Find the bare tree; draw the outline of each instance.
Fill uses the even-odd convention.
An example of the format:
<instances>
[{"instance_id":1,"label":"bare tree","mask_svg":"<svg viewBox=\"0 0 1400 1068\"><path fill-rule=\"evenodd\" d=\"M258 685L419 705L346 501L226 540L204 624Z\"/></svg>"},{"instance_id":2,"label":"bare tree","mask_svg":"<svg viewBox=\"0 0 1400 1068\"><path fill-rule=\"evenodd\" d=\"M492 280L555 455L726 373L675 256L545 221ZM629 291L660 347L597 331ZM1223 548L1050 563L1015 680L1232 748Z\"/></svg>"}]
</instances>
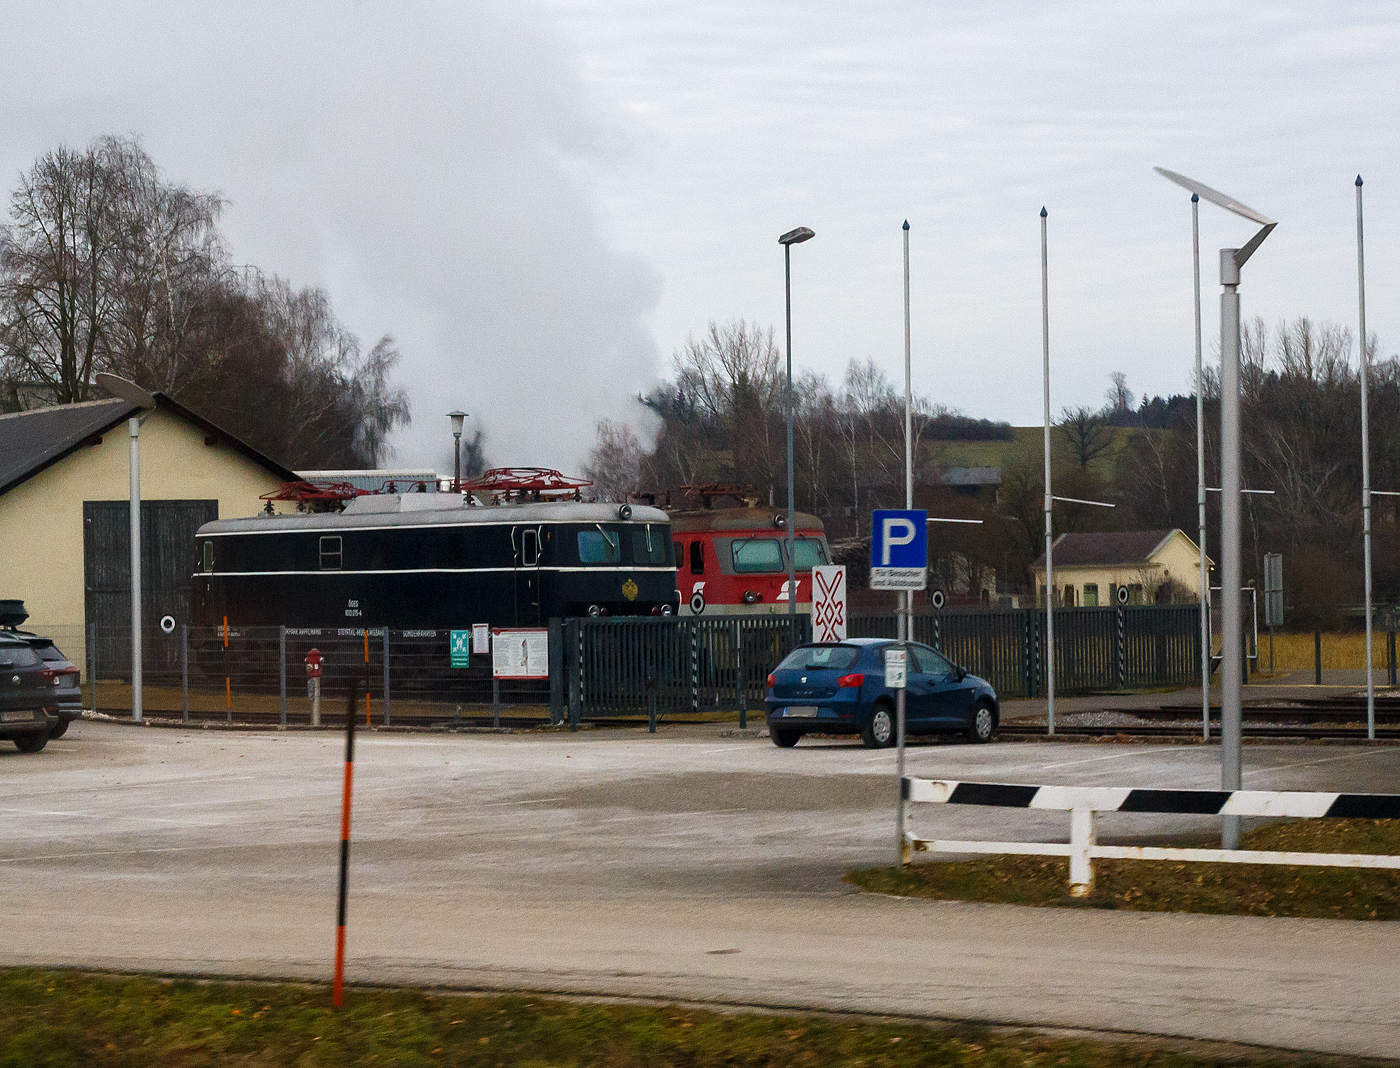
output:
<instances>
[{"instance_id":1,"label":"bare tree","mask_svg":"<svg viewBox=\"0 0 1400 1068\"><path fill-rule=\"evenodd\" d=\"M629 425L604 419L597 424L596 442L584 467L584 476L592 481L598 498L605 501L625 501L629 492L639 488L638 483L646 454L635 432Z\"/></svg>"},{"instance_id":2,"label":"bare tree","mask_svg":"<svg viewBox=\"0 0 1400 1068\"><path fill-rule=\"evenodd\" d=\"M1066 408L1062 411L1060 428L1064 434L1072 456L1081 468L1086 468L1112 446L1114 429L1102 414L1091 410L1086 405L1074 409Z\"/></svg>"}]
</instances>

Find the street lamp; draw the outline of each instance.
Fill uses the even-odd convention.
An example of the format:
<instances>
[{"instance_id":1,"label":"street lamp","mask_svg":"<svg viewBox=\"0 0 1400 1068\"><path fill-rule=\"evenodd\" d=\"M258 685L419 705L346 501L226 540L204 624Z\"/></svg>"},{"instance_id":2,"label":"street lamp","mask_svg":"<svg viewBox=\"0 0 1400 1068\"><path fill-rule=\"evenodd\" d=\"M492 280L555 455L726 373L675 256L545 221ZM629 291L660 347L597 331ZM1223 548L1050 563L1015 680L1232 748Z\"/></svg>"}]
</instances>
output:
<instances>
[{"instance_id":1,"label":"street lamp","mask_svg":"<svg viewBox=\"0 0 1400 1068\"><path fill-rule=\"evenodd\" d=\"M790 616L796 614L796 598L794 520L793 393L792 376L790 249L792 245L804 242L815 236L814 231L807 227L799 227L780 236L778 240L784 248L785 274L786 345L786 437L787 459L787 502L788 612Z\"/></svg>"},{"instance_id":2,"label":"street lamp","mask_svg":"<svg viewBox=\"0 0 1400 1068\"><path fill-rule=\"evenodd\" d=\"M134 383L113 374L97 373L96 384L110 395L137 405L139 410L128 418L130 443L129 466L129 511L131 590L132 713L134 723L143 720L142 599L141 551L139 430L143 411L154 410L157 404L154 396Z\"/></svg>"},{"instance_id":3,"label":"street lamp","mask_svg":"<svg viewBox=\"0 0 1400 1068\"><path fill-rule=\"evenodd\" d=\"M1043 379L1044 425L1044 495L1043 499L1046 576L1046 664L1047 734L1055 734L1055 677L1053 551L1053 503L1060 502L1110 508L1117 507L1111 503L1056 496L1052 493L1050 379L1048 296L1048 210L1043 206L1040 214L1041 230Z\"/></svg>"},{"instance_id":4,"label":"street lamp","mask_svg":"<svg viewBox=\"0 0 1400 1068\"><path fill-rule=\"evenodd\" d=\"M1242 784L1241 723L1242 624L1240 598L1241 578L1240 393L1240 304L1238 290L1243 266L1278 223L1226 195L1172 171L1157 166L1158 174L1211 202L1262 227L1241 249L1220 249L1221 296L1221 541L1222 641L1221 688L1222 790L1239 790ZM1228 849L1239 849L1240 817L1229 815L1222 817L1222 847Z\"/></svg>"},{"instance_id":5,"label":"street lamp","mask_svg":"<svg viewBox=\"0 0 1400 1068\"><path fill-rule=\"evenodd\" d=\"M455 410L447 414L451 422L452 432L454 439L454 468L453 493L460 492L460 442L463 430L464 421L468 414L459 410Z\"/></svg>"}]
</instances>

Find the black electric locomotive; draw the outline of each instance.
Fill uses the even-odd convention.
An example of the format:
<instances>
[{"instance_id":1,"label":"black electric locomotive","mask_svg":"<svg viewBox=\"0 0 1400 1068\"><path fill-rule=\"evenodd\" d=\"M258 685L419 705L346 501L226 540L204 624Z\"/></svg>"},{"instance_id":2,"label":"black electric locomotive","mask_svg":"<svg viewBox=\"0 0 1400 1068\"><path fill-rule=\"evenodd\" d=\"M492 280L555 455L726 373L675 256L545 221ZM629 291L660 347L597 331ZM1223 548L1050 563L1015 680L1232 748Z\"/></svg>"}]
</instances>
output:
<instances>
[{"instance_id":1,"label":"black electric locomotive","mask_svg":"<svg viewBox=\"0 0 1400 1068\"><path fill-rule=\"evenodd\" d=\"M201 526L196 536L197 569L191 580L195 620L199 626L241 626L450 628L485 622L495 627L545 626L550 618L589 615L671 615L678 602L669 518L658 508L569 501L477 505L470 495L447 493L386 493L356 497L340 512L218 520Z\"/></svg>"}]
</instances>

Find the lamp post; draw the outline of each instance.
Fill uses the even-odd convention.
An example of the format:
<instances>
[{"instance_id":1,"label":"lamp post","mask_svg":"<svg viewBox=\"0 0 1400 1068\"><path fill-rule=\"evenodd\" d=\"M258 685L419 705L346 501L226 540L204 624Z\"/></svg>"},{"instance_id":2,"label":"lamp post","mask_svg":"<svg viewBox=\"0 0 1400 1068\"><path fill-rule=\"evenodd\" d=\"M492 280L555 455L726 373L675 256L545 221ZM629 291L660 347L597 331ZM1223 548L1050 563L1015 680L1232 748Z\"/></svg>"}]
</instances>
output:
<instances>
[{"instance_id":1,"label":"lamp post","mask_svg":"<svg viewBox=\"0 0 1400 1068\"><path fill-rule=\"evenodd\" d=\"M1365 309L1363 222L1362 205L1362 177L1358 174L1355 181L1358 281L1358 303L1360 340L1359 369L1361 400L1362 497L1366 660L1366 679L1368 739L1375 740L1375 694L1374 689L1372 635L1373 628L1372 589L1371 489L1370 482L1368 416L1368 352Z\"/></svg>"},{"instance_id":2,"label":"lamp post","mask_svg":"<svg viewBox=\"0 0 1400 1068\"><path fill-rule=\"evenodd\" d=\"M447 414L451 422L452 432L454 439L454 468L453 493L460 492L460 442L463 431L464 420L469 414L459 410L455 410Z\"/></svg>"},{"instance_id":3,"label":"lamp post","mask_svg":"<svg viewBox=\"0 0 1400 1068\"><path fill-rule=\"evenodd\" d=\"M1221 487L1222 693L1221 737L1222 785L1223 790L1239 790L1242 782L1241 737L1242 624L1240 598L1241 573L1240 396L1240 305L1238 289L1242 267L1278 223L1228 196L1174 172L1158 167L1157 173L1203 198L1262 227L1241 249L1220 249L1221 297ZM1229 815L1222 817L1222 847L1237 850L1240 837L1240 817Z\"/></svg>"},{"instance_id":4,"label":"lamp post","mask_svg":"<svg viewBox=\"0 0 1400 1068\"><path fill-rule=\"evenodd\" d=\"M1053 593L1053 564L1052 560L1053 538L1052 510L1055 501L1100 507L1115 508L1113 503L1054 496L1052 492L1051 459L1050 370L1049 358L1047 209L1043 206L1041 211L1043 376L1044 422L1044 527L1046 570L1046 659L1047 733L1053 735L1055 731L1055 675Z\"/></svg>"},{"instance_id":5,"label":"lamp post","mask_svg":"<svg viewBox=\"0 0 1400 1068\"><path fill-rule=\"evenodd\" d=\"M131 650L132 716L135 723L143 720L143 682L141 546L139 430L143 412L152 410L158 405L154 396L134 383L115 375L100 373L95 376L97 385L111 395L138 406L128 420L130 443L129 468L130 605L131 611Z\"/></svg>"},{"instance_id":6,"label":"lamp post","mask_svg":"<svg viewBox=\"0 0 1400 1068\"><path fill-rule=\"evenodd\" d=\"M788 572L788 612L791 617L796 613L796 598L794 522L794 475L793 412L790 248L794 244L805 242L815 236L814 231L807 227L799 227L780 236L779 243L784 246L785 278L786 361L786 442L787 464L787 521L786 525Z\"/></svg>"}]
</instances>

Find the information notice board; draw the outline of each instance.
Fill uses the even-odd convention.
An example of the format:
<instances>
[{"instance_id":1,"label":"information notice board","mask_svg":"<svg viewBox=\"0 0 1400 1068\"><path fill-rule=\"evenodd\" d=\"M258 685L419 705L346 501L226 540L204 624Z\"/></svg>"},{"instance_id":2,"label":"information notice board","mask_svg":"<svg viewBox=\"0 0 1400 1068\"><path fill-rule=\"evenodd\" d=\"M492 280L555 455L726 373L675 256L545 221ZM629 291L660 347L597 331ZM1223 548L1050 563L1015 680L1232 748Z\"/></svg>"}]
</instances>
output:
<instances>
[{"instance_id":1,"label":"information notice board","mask_svg":"<svg viewBox=\"0 0 1400 1068\"><path fill-rule=\"evenodd\" d=\"M549 674L548 628L521 628L517 629L492 629L493 677L498 678L547 678Z\"/></svg>"}]
</instances>

